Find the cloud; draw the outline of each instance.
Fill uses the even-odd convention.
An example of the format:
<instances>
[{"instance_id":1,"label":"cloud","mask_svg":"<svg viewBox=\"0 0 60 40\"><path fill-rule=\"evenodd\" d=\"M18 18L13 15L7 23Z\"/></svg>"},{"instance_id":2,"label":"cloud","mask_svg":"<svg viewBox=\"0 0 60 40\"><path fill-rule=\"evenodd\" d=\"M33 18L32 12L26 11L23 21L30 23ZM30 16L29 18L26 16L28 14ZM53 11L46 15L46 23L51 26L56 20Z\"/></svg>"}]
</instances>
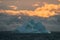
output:
<instances>
[{"instance_id":1,"label":"cloud","mask_svg":"<svg viewBox=\"0 0 60 40\"><path fill-rule=\"evenodd\" d=\"M60 3L60 0L58 0L59 1Z\"/></svg>"},{"instance_id":2,"label":"cloud","mask_svg":"<svg viewBox=\"0 0 60 40\"><path fill-rule=\"evenodd\" d=\"M16 10L17 8L17 6L12 5L8 7L12 8L10 9Z\"/></svg>"},{"instance_id":3,"label":"cloud","mask_svg":"<svg viewBox=\"0 0 60 40\"><path fill-rule=\"evenodd\" d=\"M35 14L36 12L39 16L44 17L48 17L56 15L55 11L56 12L59 8L60 10L60 5L50 4L45 4L44 6L40 7L39 6L36 10L35 8Z\"/></svg>"},{"instance_id":4,"label":"cloud","mask_svg":"<svg viewBox=\"0 0 60 40\"><path fill-rule=\"evenodd\" d=\"M51 17L43 21L42 20L43 26L44 24L46 28L51 31L60 31L60 15L56 15L56 16Z\"/></svg>"},{"instance_id":5,"label":"cloud","mask_svg":"<svg viewBox=\"0 0 60 40\"><path fill-rule=\"evenodd\" d=\"M37 22L39 20L40 21L40 20L44 20L42 22L44 24L44 26L46 26L46 27L48 30L51 30L51 31L60 31L60 21L59 20L60 20L60 18L59 17L60 17L60 5L59 2L60 2L60 0L19 0L17 1L17 0L4 0L2 1L2 0L0 1L0 30L14 30L17 27L22 25L21 23L24 23L25 20L25 24L28 20L30 20L30 16L32 19L37 20L35 22ZM1 13L5 14L4 16L3 15L1 16ZM43 19L43 18L48 18L45 20L45 19ZM22 15L25 15L25 16L22 16ZM30 10L31 8L32 10ZM8 14L7 16L6 14ZM18 15L20 15L19 17ZM19 23L20 21L21 23ZM37 7L35 8L35 7ZM24 9L22 10L22 9ZM21 14L23 14L21 15ZM34 16L32 17L32 16ZM41 19L40 18L41 17ZM42 18L42 17L44 17ZM28 4L29 3L29 4ZM33 7L32 7L33 6ZM7 9L8 9L8 10ZM29 10L28 10L29 9ZM33 11L32 10L33 10ZM56 15L57 15L57 16ZM59 15L59 16L58 16ZM22 17L21 17L22 16ZM57 16L58 16L58 17ZM23 22L22 22L23 21Z\"/></svg>"},{"instance_id":6,"label":"cloud","mask_svg":"<svg viewBox=\"0 0 60 40\"><path fill-rule=\"evenodd\" d=\"M41 2L37 2L35 3L31 6L36 7L41 6L39 5L40 3Z\"/></svg>"},{"instance_id":7,"label":"cloud","mask_svg":"<svg viewBox=\"0 0 60 40\"><path fill-rule=\"evenodd\" d=\"M39 6L39 4L35 4L33 5L34 7Z\"/></svg>"},{"instance_id":8,"label":"cloud","mask_svg":"<svg viewBox=\"0 0 60 40\"><path fill-rule=\"evenodd\" d=\"M10 7L15 10L1 10L0 11L1 12L6 12L7 14L14 15L19 15L21 13L26 14L24 15L35 16L43 17L47 18L51 16L55 16L57 13L55 12L60 12L59 8L60 10L60 4L56 5L58 4L49 4L45 3L42 7L37 7L34 11L30 10L16 10L18 8L15 6L10 6Z\"/></svg>"},{"instance_id":9,"label":"cloud","mask_svg":"<svg viewBox=\"0 0 60 40\"><path fill-rule=\"evenodd\" d=\"M21 24L22 21L20 23L20 18L19 20L17 16L9 15L2 13L0 13L0 31L14 31L12 30L17 29L15 28L22 25L22 22Z\"/></svg>"},{"instance_id":10,"label":"cloud","mask_svg":"<svg viewBox=\"0 0 60 40\"><path fill-rule=\"evenodd\" d=\"M7 15L0 18L0 20L3 20L0 22L1 24L0 26L2 26L2 31L4 26L4 30L14 30L18 26L22 25L21 23L25 23L31 19L33 19L36 20L36 23L38 20L44 20L42 22L44 24L44 26L46 26L48 30L57 31L60 30L58 28L60 28L59 19L58 17L55 17L56 15L59 15L60 18L60 15L59 15L60 14L60 4L47 4L46 2L42 7L38 7L32 11L32 10L27 10L26 8L25 10L4 10L2 9L0 10L0 13L3 13L3 14L8 14L8 16ZM44 19L43 18L48 18L46 20ZM19 16L17 15L21 15L22 17ZM25 16L22 16L22 15L25 15ZM42 19L40 19L40 16ZM58 30L56 30L56 27ZM21 23L18 22L21 22ZM32 17L32 16L34 16ZM44 17L42 18L42 17ZM20 20L22 20L20 21ZM3 25L5 25L3 26ZM22 14L22 15L21 14ZM18 17L17 16L18 16ZM36 16L36 17L35 17ZM31 17L31 18L30 17ZM37 17L37 18L36 17ZM39 17L39 18L38 17ZM34 18L35 18L35 19ZM58 21L57 20L58 20ZM22 21L23 21L23 22ZM25 21L25 22L24 21Z\"/></svg>"},{"instance_id":11,"label":"cloud","mask_svg":"<svg viewBox=\"0 0 60 40\"><path fill-rule=\"evenodd\" d=\"M39 6L42 6L44 1L45 2L50 4L52 3L52 4L59 4L58 0L2 0L3 2L0 4L0 9L11 9L9 7L6 7L6 6L9 6L10 5L11 6L11 5L14 5L17 6L20 11L20 9L28 9L28 10L34 10L36 7L34 7L32 5L34 5L34 4L39 4ZM41 3L39 3L40 1ZM2 8L2 7L4 7ZM28 3L29 3L29 4ZM2 6L3 5L3 6ZM6 7L6 8L5 7Z\"/></svg>"}]
</instances>

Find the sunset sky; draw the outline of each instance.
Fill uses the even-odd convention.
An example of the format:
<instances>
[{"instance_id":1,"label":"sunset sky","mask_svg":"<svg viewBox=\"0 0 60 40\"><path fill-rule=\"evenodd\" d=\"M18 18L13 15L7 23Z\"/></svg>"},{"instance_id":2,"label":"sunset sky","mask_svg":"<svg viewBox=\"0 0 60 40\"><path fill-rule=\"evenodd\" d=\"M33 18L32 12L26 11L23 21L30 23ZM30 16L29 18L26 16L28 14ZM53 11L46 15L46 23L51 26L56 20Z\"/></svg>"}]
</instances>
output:
<instances>
[{"instance_id":1,"label":"sunset sky","mask_svg":"<svg viewBox=\"0 0 60 40\"><path fill-rule=\"evenodd\" d=\"M10 15L15 15L16 16L16 15L19 15L20 13L23 13L23 14L29 15L29 16L38 16L39 17L47 18L49 20L52 20L48 18L56 15L60 15L60 0L0 0L0 13L6 13ZM53 22L53 25L50 24L50 23L44 23L44 22L42 22L44 25L46 25L46 26L50 31L52 27L52 31L55 25ZM54 30L57 28L60 28L60 25L56 25L56 26ZM54 17L53 20L55 20ZM47 27L48 25L49 27ZM51 25L51 28L50 28ZM56 27L59 26L59 27Z\"/></svg>"},{"instance_id":2,"label":"sunset sky","mask_svg":"<svg viewBox=\"0 0 60 40\"><path fill-rule=\"evenodd\" d=\"M36 15L37 16L43 17L47 17L56 15L56 13L60 12L60 6L59 2L60 2L59 0L0 0L0 11L1 9L0 13L2 10L4 13L5 9L7 13L8 11L9 14L12 13L15 15L21 12L22 10L22 12L26 12L28 15L32 16ZM15 10L16 10L16 11L15 12ZM11 13L9 13L9 12L10 12ZM11 14L11 15L12 15L13 14ZM59 15L60 15L60 14L59 13Z\"/></svg>"}]
</instances>

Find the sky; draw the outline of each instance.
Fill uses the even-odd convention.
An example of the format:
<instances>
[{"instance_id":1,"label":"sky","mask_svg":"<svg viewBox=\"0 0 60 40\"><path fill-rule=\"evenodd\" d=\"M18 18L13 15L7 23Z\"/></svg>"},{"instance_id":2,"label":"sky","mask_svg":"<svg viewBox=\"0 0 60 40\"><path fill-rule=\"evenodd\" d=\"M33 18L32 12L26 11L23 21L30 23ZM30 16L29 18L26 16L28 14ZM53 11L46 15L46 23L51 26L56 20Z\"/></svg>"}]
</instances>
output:
<instances>
[{"instance_id":1,"label":"sky","mask_svg":"<svg viewBox=\"0 0 60 40\"><path fill-rule=\"evenodd\" d=\"M50 4L59 4L59 1L57 0L0 0L0 9L9 9L13 8L9 6L16 6L14 8L18 7L16 8L19 9L25 9L34 10L32 9L36 8L36 6L41 6L45 3Z\"/></svg>"},{"instance_id":2,"label":"sky","mask_svg":"<svg viewBox=\"0 0 60 40\"><path fill-rule=\"evenodd\" d=\"M57 19L58 21L57 17L53 17L51 16L56 16L56 15L60 16L60 0L0 0L0 13L6 13L10 15L15 15L15 16L20 14L21 13L31 16L36 16L46 18L48 19L46 20L47 22L44 21L42 22L44 26L45 25L48 30L59 31L60 31L60 30L55 30L60 28L60 25L55 24L53 21L54 19L55 23ZM50 21L53 22L51 25ZM51 17L52 17L52 18L51 19ZM51 26L51 27L50 28L50 26ZM55 27L54 28L54 26L55 26ZM57 26L58 26L58 27L57 28Z\"/></svg>"}]
</instances>

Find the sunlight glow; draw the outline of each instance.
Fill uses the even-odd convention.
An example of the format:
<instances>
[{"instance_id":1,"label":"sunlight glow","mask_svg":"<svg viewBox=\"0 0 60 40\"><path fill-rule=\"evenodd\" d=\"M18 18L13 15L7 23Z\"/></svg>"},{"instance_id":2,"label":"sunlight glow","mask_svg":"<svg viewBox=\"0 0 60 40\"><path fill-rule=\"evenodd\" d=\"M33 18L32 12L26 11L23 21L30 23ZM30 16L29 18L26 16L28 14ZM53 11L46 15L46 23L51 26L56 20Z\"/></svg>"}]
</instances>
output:
<instances>
[{"instance_id":1,"label":"sunlight glow","mask_svg":"<svg viewBox=\"0 0 60 40\"><path fill-rule=\"evenodd\" d=\"M1 10L0 11L1 12L6 13L12 15L18 15L22 13L26 15L33 16L37 16L47 18L51 16L57 15L56 14L56 12L60 12L59 8L60 10L60 4L56 5L57 4L49 4L45 3L42 7L37 7L34 11L30 10L16 10L18 8L15 6L9 6L13 9L15 10Z\"/></svg>"}]
</instances>

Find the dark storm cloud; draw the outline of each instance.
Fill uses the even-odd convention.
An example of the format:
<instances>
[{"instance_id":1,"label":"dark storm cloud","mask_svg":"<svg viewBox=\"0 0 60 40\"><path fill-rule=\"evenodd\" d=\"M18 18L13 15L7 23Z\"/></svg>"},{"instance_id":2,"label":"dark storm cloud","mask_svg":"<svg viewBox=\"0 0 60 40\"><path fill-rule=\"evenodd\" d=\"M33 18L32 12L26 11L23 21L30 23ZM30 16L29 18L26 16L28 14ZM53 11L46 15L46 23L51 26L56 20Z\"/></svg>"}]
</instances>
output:
<instances>
[{"instance_id":1,"label":"dark storm cloud","mask_svg":"<svg viewBox=\"0 0 60 40\"><path fill-rule=\"evenodd\" d=\"M7 14L0 13L0 31L9 31L13 30L18 26L21 24L17 21L19 21L16 16L7 15Z\"/></svg>"},{"instance_id":2,"label":"dark storm cloud","mask_svg":"<svg viewBox=\"0 0 60 40\"><path fill-rule=\"evenodd\" d=\"M44 25L45 25L48 30L53 31L60 31L60 15L56 15L56 16L51 17L46 20L42 21Z\"/></svg>"},{"instance_id":3,"label":"dark storm cloud","mask_svg":"<svg viewBox=\"0 0 60 40\"><path fill-rule=\"evenodd\" d=\"M30 17L26 15L21 15L23 14L16 16L10 15L2 13L0 13L0 31L14 31L17 27L21 27L25 22L25 24L30 20L32 19ZM21 18L20 19L20 17L21 17Z\"/></svg>"},{"instance_id":4,"label":"dark storm cloud","mask_svg":"<svg viewBox=\"0 0 60 40\"><path fill-rule=\"evenodd\" d=\"M42 22L44 26L45 26L47 30L52 31L60 31L60 15L58 16L54 16L47 19L38 17L36 16L30 17L32 16L25 15L21 14L23 15L16 16L8 15L3 13L2 15L0 12L0 31L12 31L19 27L20 27L25 23L26 24L29 20L34 19L35 23L40 22ZM21 18L20 19L20 17L21 17Z\"/></svg>"},{"instance_id":5,"label":"dark storm cloud","mask_svg":"<svg viewBox=\"0 0 60 40\"><path fill-rule=\"evenodd\" d=\"M25 23L27 25L30 20L32 19L36 22L35 23L41 22L40 19L40 17L34 16L23 15L23 14L16 16L9 15L2 13L0 13L0 31L14 31L15 29L24 25L25 27ZM21 17L21 18L20 19L20 17ZM39 25L39 27L40 27L40 26ZM43 28L43 30L44 30L44 29Z\"/></svg>"}]
</instances>

